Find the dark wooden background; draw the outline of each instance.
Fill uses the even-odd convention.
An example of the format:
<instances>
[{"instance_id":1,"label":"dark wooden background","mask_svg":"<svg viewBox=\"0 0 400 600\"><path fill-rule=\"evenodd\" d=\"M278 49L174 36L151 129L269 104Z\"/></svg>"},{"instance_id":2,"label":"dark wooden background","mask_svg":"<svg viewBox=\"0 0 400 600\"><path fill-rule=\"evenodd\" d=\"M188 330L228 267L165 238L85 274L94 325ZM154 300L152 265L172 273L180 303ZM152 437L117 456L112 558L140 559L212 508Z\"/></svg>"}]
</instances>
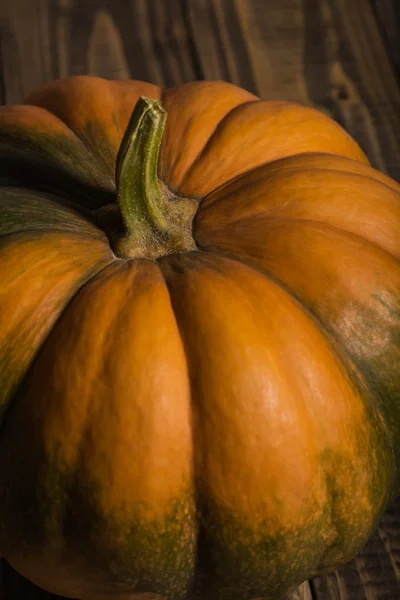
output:
<instances>
[{"instance_id":1,"label":"dark wooden background","mask_svg":"<svg viewBox=\"0 0 400 600\"><path fill-rule=\"evenodd\" d=\"M18 103L30 91L44 82L70 74L93 74L109 78L136 78L168 86L195 79L226 79L267 99L283 98L314 106L328 113L345 127L359 142L374 166L400 181L400 0L0 0L0 103ZM353 560L333 574L304 583L290 600L400 600L400 501L386 512L380 527L371 541ZM6 600L49 600L56 597L43 593L15 574L5 562L0 563L0 598Z\"/></svg>"}]
</instances>

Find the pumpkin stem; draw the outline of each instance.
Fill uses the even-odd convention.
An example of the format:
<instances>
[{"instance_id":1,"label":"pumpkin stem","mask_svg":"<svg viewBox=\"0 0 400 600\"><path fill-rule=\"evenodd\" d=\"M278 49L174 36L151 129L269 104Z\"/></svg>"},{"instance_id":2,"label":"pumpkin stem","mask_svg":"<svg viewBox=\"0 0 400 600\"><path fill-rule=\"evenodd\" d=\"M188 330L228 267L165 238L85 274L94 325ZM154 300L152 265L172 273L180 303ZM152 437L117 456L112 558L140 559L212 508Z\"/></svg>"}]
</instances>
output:
<instances>
[{"instance_id":1,"label":"pumpkin stem","mask_svg":"<svg viewBox=\"0 0 400 600\"><path fill-rule=\"evenodd\" d=\"M117 200L123 223L123 232L113 242L115 253L122 258L145 258L154 259L167 254L195 249L196 245L192 235L192 223L198 204L192 199L175 197L158 178L157 172L159 152L166 121L167 114L159 101L142 97L137 102L126 130L118 153L116 168Z\"/></svg>"}]
</instances>

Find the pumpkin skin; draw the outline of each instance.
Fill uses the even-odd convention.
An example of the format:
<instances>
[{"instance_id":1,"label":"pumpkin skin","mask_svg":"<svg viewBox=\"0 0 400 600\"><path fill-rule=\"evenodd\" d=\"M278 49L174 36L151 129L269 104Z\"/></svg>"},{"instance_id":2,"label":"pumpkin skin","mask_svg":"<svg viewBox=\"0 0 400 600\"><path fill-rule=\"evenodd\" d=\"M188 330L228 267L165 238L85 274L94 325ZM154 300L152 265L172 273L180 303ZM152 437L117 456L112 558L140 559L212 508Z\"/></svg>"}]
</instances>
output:
<instances>
[{"instance_id":1,"label":"pumpkin skin","mask_svg":"<svg viewBox=\"0 0 400 600\"><path fill-rule=\"evenodd\" d=\"M165 90L139 81L112 82L90 77L72 77L45 86L27 98L25 105L0 108L1 189L0 194L0 395L2 422L0 441L0 553L23 575L50 592L84 600L157 598L280 599L306 579L331 570L352 557L371 537L385 508L399 491L400 403L399 300L400 278L400 185L372 168L356 143L335 122L315 110L290 103L262 101L245 91L225 82L196 82ZM191 199L197 206L192 228L197 250L169 254L153 260L117 258L110 245L106 224L96 216L116 199L115 172L118 149L133 108L140 95L160 99L168 114L157 167L161 183L177 197Z\"/></svg>"}]
</instances>

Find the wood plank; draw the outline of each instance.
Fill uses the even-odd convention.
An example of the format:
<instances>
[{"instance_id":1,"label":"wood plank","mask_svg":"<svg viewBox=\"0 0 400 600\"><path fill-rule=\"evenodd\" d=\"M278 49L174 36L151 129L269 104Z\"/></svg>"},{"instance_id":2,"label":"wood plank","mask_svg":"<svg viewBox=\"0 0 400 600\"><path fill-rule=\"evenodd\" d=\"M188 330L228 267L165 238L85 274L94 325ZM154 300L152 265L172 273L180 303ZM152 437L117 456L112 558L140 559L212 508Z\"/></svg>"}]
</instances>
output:
<instances>
[{"instance_id":1,"label":"wood plank","mask_svg":"<svg viewBox=\"0 0 400 600\"><path fill-rule=\"evenodd\" d=\"M2 63L6 94L6 102L19 102L31 89L52 78L51 57L49 50L49 39L47 27L49 16L47 0L35 0L31 3L29 0L13 3L8 0L3 0L0 4L0 17L2 36Z\"/></svg>"},{"instance_id":2,"label":"wood plank","mask_svg":"<svg viewBox=\"0 0 400 600\"><path fill-rule=\"evenodd\" d=\"M324 0L317 5L311 0L304 0L304 76L311 103L317 108L324 111L341 124L360 144L368 156L373 166L387 173L387 169L382 153L382 145L384 141L380 137L375 124L374 115L376 111L375 106L365 100L360 87L358 73L352 74L350 66L356 62L353 50L344 36L342 26L339 20L334 18L339 6L336 1ZM362 65L357 65L357 69L363 69Z\"/></svg>"},{"instance_id":3,"label":"wood plank","mask_svg":"<svg viewBox=\"0 0 400 600\"><path fill-rule=\"evenodd\" d=\"M168 86L202 77L198 71L185 18L185 7L175 0L129 0L125 2L112 2L105 0L81 3L70 0L3 0L0 4L0 21L2 25L2 57L7 103L19 103L32 89L50 80L69 75L90 74L112 79L129 77L153 82L163 86ZM19 18L21 14L27 15L24 19Z\"/></svg>"},{"instance_id":4,"label":"wood plank","mask_svg":"<svg viewBox=\"0 0 400 600\"><path fill-rule=\"evenodd\" d=\"M369 2L349 2L345 0L330 0L334 24L343 34L342 55L348 54L351 59L346 61L346 67L348 75L356 84L363 101L368 108L379 140L381 153L383 157L386 171L395 179L400 180L400 91L392 63L388 60L386 48Z\"/></svg>"},{"instance_id":5,"label":"wood plank","mask_svg":"<svg viewBox=\"0 0 400 600\"><path fill-rule=\"evenodd\" d=\"M371 0L373 9L374 9L378 24L381 27L383 35L387 43L389 52L395 68L397 71L399 78L400 76L400 4L398 0Z\"/></svg>"}]
</instances>

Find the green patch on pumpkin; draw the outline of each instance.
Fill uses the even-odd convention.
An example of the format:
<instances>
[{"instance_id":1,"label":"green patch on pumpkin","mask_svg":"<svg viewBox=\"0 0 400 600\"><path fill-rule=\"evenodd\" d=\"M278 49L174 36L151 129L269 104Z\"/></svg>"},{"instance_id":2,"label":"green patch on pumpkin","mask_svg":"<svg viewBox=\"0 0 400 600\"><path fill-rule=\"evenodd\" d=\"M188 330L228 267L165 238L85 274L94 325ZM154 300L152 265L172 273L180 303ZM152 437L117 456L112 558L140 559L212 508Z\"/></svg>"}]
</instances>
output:
<instances>
[{"instance_id":1,"label":"green patch on pumpkin","mask_svg":"<svg viewBox=\"0 0 400 600\"><path fill-rule=\"evenodd\" d=\"M105 235L96 225L91 213L83 207L68 201L64 198L47 192L15 187L2 187L0 191L0 236L19 232L40 229L60 229L90 235L107 241Z\"/></svg>"},{"instance_id":2,"label":"green patch on pumpkin","mask_svg":"<svg viewBox=\"0 0 400 600\"><path fill-rule=\"evenodd\" d=\"M193 492L189 483L182 482L181 492L166 504L160 516L155 517L153 507L140 504L115 506L104 512L99 501L100 483L94 482L89 476L79 478L75 467L62 467L62 447L56 448L52 463L39 445L35 445L35 451L28 456L24 465L17 465L12 481L4 482L4 468L0 470L0 504L2 515L8 515L6 530L0 547L5 547L8 555L36 556L44 550L51 555L53 548L58 561L75 565L78 572L86 572L88 581L101 579L104 583L102 589L106 593L146 592L160 595L172 600L180 600L185 598L194 576L195 553L197 529Z\"/></svg>"},{"instance_id":3,"label":"green patch on pumpkin","mask_svg":"<svg viewBox=\"0 0 400 600\"><path fill-rule=\"evenodd\" d=\"M0 142L0 186L17 185L30 188L48 190L63 196L69 196L89 208L96 208L115 201L115 183L112 176L104 172L104 166L83 144L77 137L74 143L69 136L65 135L47 133L28 128L9 126L2 134Z\"/></svg>"}]
</instances>

